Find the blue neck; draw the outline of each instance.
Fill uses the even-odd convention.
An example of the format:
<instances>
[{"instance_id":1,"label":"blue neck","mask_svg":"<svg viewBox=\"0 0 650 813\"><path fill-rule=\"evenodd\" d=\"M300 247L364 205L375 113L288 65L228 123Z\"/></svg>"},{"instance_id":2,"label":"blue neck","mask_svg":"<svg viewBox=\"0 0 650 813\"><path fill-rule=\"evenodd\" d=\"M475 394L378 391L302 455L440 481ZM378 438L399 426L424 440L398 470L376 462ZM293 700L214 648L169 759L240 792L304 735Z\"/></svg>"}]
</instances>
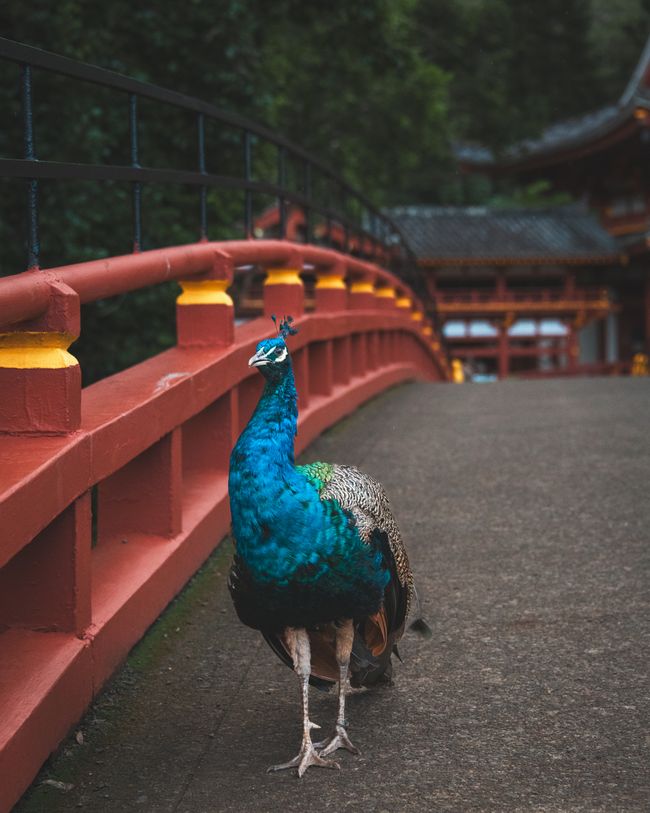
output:
<instances>
[{"instance_id":1,"label":"blue neck","mask_svg":"<svg viewBox=\"0 0 650 813\"><path fill-rule=\"evenodd\" d=\"M244 453L248 463L252 463L255 469L282 466L294 466L294 440L297 430L297 395L293 373L291 368L279 382L267 381L262 395L255 410L244 431L240 437L235 448Z\"/></svg>"}]
</instances>

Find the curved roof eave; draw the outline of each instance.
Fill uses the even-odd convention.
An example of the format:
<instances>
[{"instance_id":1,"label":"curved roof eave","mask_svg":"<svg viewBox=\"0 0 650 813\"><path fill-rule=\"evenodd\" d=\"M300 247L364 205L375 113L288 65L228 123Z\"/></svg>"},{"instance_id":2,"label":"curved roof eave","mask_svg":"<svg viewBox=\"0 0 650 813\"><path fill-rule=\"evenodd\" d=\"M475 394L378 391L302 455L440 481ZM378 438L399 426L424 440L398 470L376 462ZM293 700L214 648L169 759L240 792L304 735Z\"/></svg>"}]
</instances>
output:
<instances>
[{"instance_id":1,"label":"curved roof eave","mask_svg":"<svg viewBox=\"0 0 650 813\"><path fill-rule=\"evenodd\" d=\"M577 118L558 122L547 127L539 138L526 140L508 148L503 156L497 158L491 150L483 146L466 144L453 145L454 152L460 164L474 168L512 169L524 165L535 166L546 163L572 152L588 153L596 151L627 136L631 130L644 126L642 121L650 121L650 116L645 120L636 118L635 111L639 108L650 111L650 88L648 84L650 68L650 37L648 37L639 61L625 89L617 102Z\"/></svg>"}]
</instances>

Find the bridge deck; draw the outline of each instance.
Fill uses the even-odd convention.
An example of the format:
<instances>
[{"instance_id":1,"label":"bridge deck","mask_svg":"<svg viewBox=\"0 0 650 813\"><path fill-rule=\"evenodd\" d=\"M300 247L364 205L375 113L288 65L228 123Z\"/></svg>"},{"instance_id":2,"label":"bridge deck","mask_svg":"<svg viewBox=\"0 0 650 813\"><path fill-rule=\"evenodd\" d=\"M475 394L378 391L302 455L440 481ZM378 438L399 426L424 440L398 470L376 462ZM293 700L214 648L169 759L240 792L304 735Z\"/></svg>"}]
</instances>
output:
<instances>
[{"instance_id":1,"label":"bridge deck","mask_svg":"<svg viewBox=\"0 0 650 813\"><path fill-rule=\"evenodd\" d=\"M72 739L40 776L75 784L67 793L46 785L33 788L16 811L165 811L390 810L645 810L650 796L647 671L650 628L648 597L650 504L648 492L650 380L592 379L468 386L408 385L380 397L313 444L308 457L355 463L380 478L388 488L409 544L433 638L424 642L408 634L393 688L351 699L349 714L352 740L363 750L360 757L341 754L341 773L310 771L301 784L291 774L265 775L265 766L294 755L299 735L297 682L252 632L237 625L224 584L228 548L223 548L154 628L81 725L83 745ZM335 699L315 693L313 718L326 727L335 715Z\"/></svg>"}]
</instances>

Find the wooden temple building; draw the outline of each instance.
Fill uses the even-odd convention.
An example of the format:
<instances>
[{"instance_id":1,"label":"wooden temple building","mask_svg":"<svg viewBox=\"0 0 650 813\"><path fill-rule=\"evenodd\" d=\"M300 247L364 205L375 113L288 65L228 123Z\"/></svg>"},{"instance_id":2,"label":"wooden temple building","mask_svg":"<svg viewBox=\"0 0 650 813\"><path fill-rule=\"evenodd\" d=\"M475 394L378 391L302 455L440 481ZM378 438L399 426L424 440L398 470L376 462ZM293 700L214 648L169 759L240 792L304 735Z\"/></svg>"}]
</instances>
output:
<instances>
[{"instance_id":1,"label":"wooden temple building","mask_svg":"<svg viewBox=\"0 0 650 813\"><path fill-rule=\"evenodd\" d=\"M463 171L486 174L496 180L508 177L523 185L542 179L549 181L553 189L566 192L594 214L603 228L616 244L621 259L618 263L610 261L597 265L566 266L567 281L574 274L576 280L607 289L614 311L618 337L617 357L623 364L629 366L633 358L650 351L650 38L631 78L618 101L592 113L548 127L538 138L515 145L498 157L482 147L464 145L455 150Z\"/></svg>"},{"instance_id":2,"label":"wooden temple building","mask_svg":"<svg viewBox=\"0 0 650 813\"><path fill-rule=\"evenodd\" d=\"M573 374L586 365L593 370L618 362L617 310L605 278L619 264L620 254L615 241L603 230L593 216L577 207L564 207L552 210L526 209L491 209L484 207L437 207L413 206L393 209L390 213L415 251L431 302L441 322L451 355L466 362L475 371L506 377L512 373L565 371Z\"/></svg>"},{"instance_id":3,"label":"wooden temple building","mask_svg":"<svg viewBox=\"0 0 650 813\"><path fill-rule=\"evenodd\" d=\"M640 365L647 370L650 339L650 39L619 101L595 112L550 126L539 137L512 146L498 157L483 146L465 145L454 147L460 168L464 173L480 173L497 181L506 177L523 186L542 179L550 182L552 189L570 194L574 204L551 208L402 206L388 211L415 253L423 287L427 292L432 317L441 323L451 357L462 360L467 368L493 376L627 372ZM313 238L363 255L363 245L352 245L337 223L328 223L324 233L315 228ZM286 237L299 241L304 239L305 215L298 207L286 212ZM256 220L256 236L271 236L279 229L279 211L274 206Z\"/></svg>"}]
</instances>

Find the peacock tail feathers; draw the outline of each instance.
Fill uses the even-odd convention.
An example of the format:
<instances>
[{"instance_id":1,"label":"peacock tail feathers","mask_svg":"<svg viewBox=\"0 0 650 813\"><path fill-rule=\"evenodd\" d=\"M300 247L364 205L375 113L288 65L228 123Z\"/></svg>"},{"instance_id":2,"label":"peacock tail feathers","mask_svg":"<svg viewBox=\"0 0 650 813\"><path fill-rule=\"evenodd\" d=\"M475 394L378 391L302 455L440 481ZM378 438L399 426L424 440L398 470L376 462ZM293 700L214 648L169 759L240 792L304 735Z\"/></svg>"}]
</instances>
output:
<instances>
[{"instance_id":1,"label":"peacock tail feathers","mask_svg":"<svg viewBox=\"0 0 650 813\"><path fill-rule=\"evenodd\" d=\"M318 462L297 467L318 490L321 499L325 501L333 500L344 509L352 513L362 539L368 542L376 528L387 534L391 554L395 561L397 576L401 585L407 588L407 614L413 596L414 582L405 545L391 509L388 497L382 485L372 477L351 466Z\"/></svg>"}]
</instances>

